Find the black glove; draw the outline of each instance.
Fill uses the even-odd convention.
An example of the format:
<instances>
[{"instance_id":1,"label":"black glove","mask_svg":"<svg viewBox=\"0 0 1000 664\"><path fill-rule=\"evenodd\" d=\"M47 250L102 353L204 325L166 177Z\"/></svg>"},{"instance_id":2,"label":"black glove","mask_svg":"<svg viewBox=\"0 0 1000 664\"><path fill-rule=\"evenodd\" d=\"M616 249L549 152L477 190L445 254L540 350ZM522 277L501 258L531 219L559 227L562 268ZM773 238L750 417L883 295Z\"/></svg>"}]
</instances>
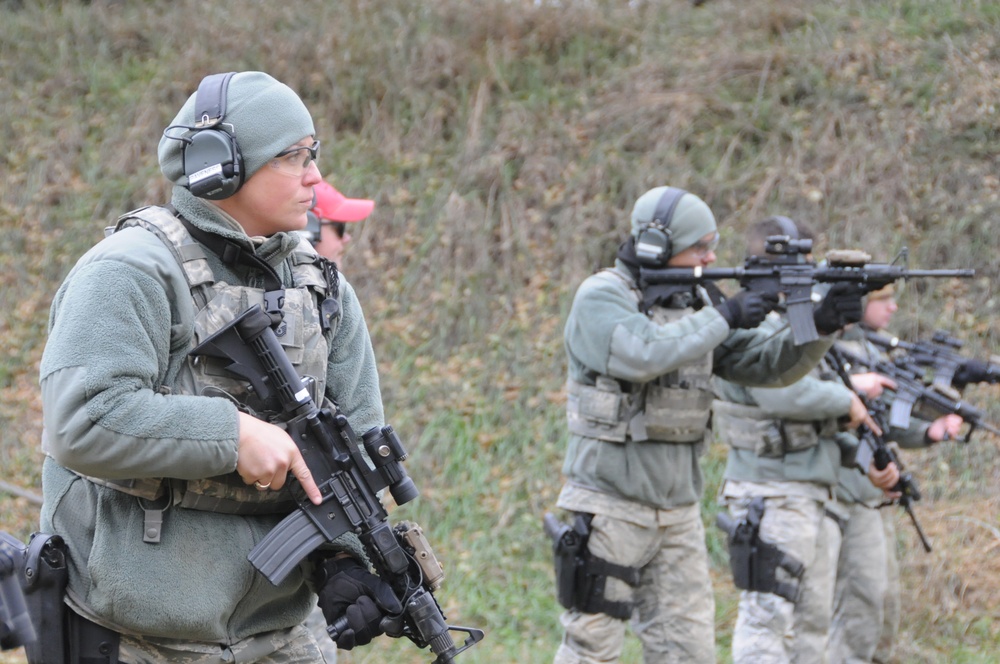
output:
<instances>
[{"instance_id":1,"label":"black glove","mask_svg":"<svg viewBox=\"0 0 1000 664\"><path fill-rule=\"evenodd\" d=\"M990 364L980 360L970 359L959 366L954 375L952 381L952 386L958 389L963 389L970 383L989 383L994 384L1000 381L1000 370L993 371Z\"/></svg>"},{"instance_id":2,"label":"black glove","mask_svg":"<svg viewBox=\"0 0 1000 664\"><path fill-rule=\"evenodd\" d=\"M741 328L746 329L756 328L763 321L767 314L777 306L779 299L778 295L773 293L761 293L743 290L715 307L725 319L731 329Z\"/></svg>"},{"instance_id":3,"label":"black glove","mask_svg":"<svg viewBox=\"0 0 1000 664\"><path fill-rule=\"evenodd\" d=\"M377 576L371 573L353 557L327 559L321 564L326 580L320 586L318 603L328 624L332 625L342 618L346 618L347 625L335 640L339 649L350 650L355 646L367 644L375 637L385 632L380 624L384 616L402 613L402 606L389 585Z\"/></svg>"},{"instance_id":4,"label":"black glove","mask_svg":"<svg viewBox=\"0 0 1000 664\"><path fill-rule=\"evenodd\" d=\"M862 319L864 308L862 302L864 291L860 284L845 282L838 282L833 285L814 312L814 321L817 331L822 335L829 335L849 324L856 323Z\"/></svg>"}]
</instances>

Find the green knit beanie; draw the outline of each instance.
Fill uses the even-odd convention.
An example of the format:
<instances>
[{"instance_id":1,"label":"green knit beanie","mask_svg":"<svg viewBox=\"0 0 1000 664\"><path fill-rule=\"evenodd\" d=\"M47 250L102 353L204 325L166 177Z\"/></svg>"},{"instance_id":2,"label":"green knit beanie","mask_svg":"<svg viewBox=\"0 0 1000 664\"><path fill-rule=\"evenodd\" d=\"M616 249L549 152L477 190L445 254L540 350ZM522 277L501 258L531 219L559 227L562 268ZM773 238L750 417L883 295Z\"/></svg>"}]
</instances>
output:
<instances>
[{"instance_id":1,"label":"green knit beanie","mask_svg":"<svg viewBox=\"0 0 1000 664\"><path fill-rule=\"evenodd\" d=\"M315 135L315 131L311 115L297 94L284 84L264 72L239 72L231 78L227 89L224 125L234 136L244 162L244 182L279 153L307 137ZM174 129L169 132L171 137L163 136L159 142L158 155L161 171L167 179L181 186L186 184L183 165L183 141L175 139L189 136L194 132ZM195 123L194 110L196 93L190 96L171 123L171 127L180 126L193 127Z\"/></svg>"},{"instance_id":2,"label":"green knit beanie","mask_svg":"<svg viewBox=\"0 0 1000 664\"><path fill-rule=\"evenodd\" d=\"M680 199L673 213L668 227L671 235L672 251L671 255L676 255L700 241L704 236L717 230L715 217L705 202L694 194L686 193ZM649 190L637 199L634 205L631 218L631 235L638 237L640 231L649 226L662 195L669 187L661 186Z\"/></svg>"}]
</instances>

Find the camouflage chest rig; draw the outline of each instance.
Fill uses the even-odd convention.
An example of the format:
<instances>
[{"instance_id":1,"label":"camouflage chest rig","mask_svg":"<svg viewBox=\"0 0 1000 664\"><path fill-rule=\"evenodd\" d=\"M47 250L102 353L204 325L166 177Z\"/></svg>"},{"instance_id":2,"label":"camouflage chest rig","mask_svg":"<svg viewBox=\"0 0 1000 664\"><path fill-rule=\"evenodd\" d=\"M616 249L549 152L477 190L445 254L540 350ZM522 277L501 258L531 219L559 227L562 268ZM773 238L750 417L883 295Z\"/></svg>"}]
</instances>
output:
<instances>
[{"instance_id":1,"label":"camouflage chest rig","mask_svg":"<svg viewBox=\"0 0 1000 664\"><path fill-rule=\"evenodd\" d=\"M217 280L207 259L208 248L193 237L193 232L204 238L203 232L193 228L165 207L149 206L124 214L114 226L105 230L108 234L132 227L139 227L155 234L169 247L182 268L189 286L195 310L193 334L188 346L188 351L256 303L268 311L279 307L283 315L276 333L294 367L309 386L317 403L323 403L329 350L328 340L333 338L340 320L340 281L334 264L320 258L308 240L304 237L289 257L294 286L277 291L232 284ZM235 471L225 475L197 480L154 478L113 481L90 477L85 479L137 497L146 514L143 541L154 543L159 541L164 511L172 507L232 514L287 513L295 507L295 501L287 488L280 491L259 491L245 483ZM174 352L165 378L157 388L160 393L226 397L242 410L267 420L267 413L261 412L248 383L230 373L213 361Z\"/></svg>"},{"instance_id":2,"label":"camouflage chest rig","mask_svg":"<svg viewBox=\"0 0 1000 664\"><path fill-rule=\"evenodd\" d=\"M671 372L646 383L631 383L605 375L597 375L593 386L570 380L568 386L567 411L569 432L613 443L624 443L629 439L639 442L646 440L678 444L702 443L708 422L713 396L710 385L713 366L713 355L710 351L703 356L684 363ZM655 305L649 308L648 315L653 322L661 325L679 320L695 312L695 296L701 301L696 304L711 306L709 294L702 289L696 295L690 291L672 298L668 306ZM634 282L615 269L607 269L597 274L605 278L622 280L628 285L638 305L642 303L642 294Z\"/></svg>"}]
</instances>

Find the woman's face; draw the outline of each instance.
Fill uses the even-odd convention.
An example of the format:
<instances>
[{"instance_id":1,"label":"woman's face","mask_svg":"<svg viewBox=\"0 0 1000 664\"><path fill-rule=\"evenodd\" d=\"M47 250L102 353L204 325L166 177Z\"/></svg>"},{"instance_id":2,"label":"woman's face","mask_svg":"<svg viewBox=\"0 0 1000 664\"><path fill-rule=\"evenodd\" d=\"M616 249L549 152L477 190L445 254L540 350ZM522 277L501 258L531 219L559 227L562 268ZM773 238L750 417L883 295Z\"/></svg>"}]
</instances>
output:
<instances>
[{"instance_id":1,"label":"woman's face","mask_svg":"<svg viewBox=\"0 0 1000 664\"><path fill-rule=\"evenodd\" d=\"M270 236L277 232L301 230L306 226L307 219L306 214L313 204L313 187L323 180L313 155L315 144L312 137L306 137L281 153L253 174L233 196L216 202L218 206L239 222L248 236Z\"/></svg>"}]
</instances>

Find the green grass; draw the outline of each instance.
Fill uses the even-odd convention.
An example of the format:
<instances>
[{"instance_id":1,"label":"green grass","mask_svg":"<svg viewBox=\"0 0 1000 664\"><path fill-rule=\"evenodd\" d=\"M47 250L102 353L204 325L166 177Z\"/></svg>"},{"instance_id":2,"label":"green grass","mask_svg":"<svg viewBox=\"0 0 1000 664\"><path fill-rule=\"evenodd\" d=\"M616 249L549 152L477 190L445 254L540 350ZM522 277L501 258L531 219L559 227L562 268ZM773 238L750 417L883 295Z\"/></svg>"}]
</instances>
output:
<instances>
[{"instance_id":1,"label":"green grass","mask_svg":"<svg viewBox=\"0 0 1000 664\"><path fill-rule=\"evenodd\" d=\"M562 324L576 285L595 268L609 263L638 194L665 182L699 193L716 212L723 238L719 265L736 265L747 225L769 214L786 214L819 230L819 248L862 247L883 261L908 246L913 267L977 267L972 282L907 285L894 332L922 336L940 327L966 340L969 354L998 353L1000 209L996 89L1000 74L1000 10L990 2L914 0L803 2L712 0L696 8L685 2L394 0L243 2L239 9L185 0L138 3L0 1L0 143L0 337L0 458L5 479L38 490L41 405L36 384L49 302L60 280L120 213L169 195L155 161L159 134L204 74L262 68L300 92L316 118L323 172L342 192L376 199L375 215L359 227L343 268L363 301L379 360L387 414L413 455L407 465L423 495L393 514L421 522L447 570L440 598L453 622L487 629L487 640L461 656L467 662L549 662L560 638L547 543L539 525L561 486L563 381ZM918 507L937 549L930 557L915 550L913 534L900 522L905 600L900 660L986 662L999 647L995 529L1000 519L1000 471L996 439L977 437L977 442L906 455L927 496ZM714 447L705 459L706 493L702 504L716 589L719 660L726 662L736 600L712 517L725 450ZM38 511L25 501L0 495L0 527L26 537ZM344 661L429 661L409 644L383 640ZM999 390L975 387L967 395L1000 422ZM630 638L624 661L640 661L637 643Z\"/></svg>"}]
</instances>

